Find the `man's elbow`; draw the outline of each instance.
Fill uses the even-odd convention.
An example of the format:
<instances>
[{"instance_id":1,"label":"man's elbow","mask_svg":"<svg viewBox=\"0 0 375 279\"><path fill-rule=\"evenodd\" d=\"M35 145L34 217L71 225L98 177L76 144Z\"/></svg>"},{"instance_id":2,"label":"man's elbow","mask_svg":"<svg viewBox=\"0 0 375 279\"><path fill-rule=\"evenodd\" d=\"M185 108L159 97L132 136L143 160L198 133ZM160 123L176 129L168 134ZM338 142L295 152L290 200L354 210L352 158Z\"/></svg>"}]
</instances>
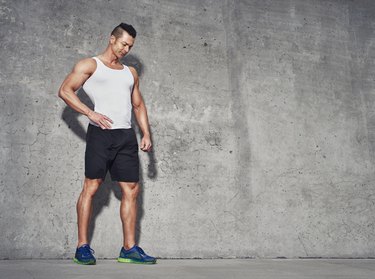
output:
<instances>
[{"instance_id":1,"label":"man's elbow","mask_svg":"<svg viewBox=\"0 0 375 279\"><path fill-rule=\"evenodd\" d=\"M59 98L63 98L63 91L61 90L59 90L57 95Z\"/></svg>"},{"instance_id":2,"label":"man's elbow","mask_svg":"<svg viewBox=\"0 0 375 279\"><path fill-rule=\"evenodd\" d=\"M140 103L134 103L132 104L133 108L134 111L137 112L141 110L142 108L142 104L143 106L142 102L138 102Z\"/></svg>"},{"instance_id":3,"label":"man's elbow","mask_svg":"<svg viewBox=\"0 0 375 279\"><path fill-rule=\"evenodd\" d=\"M65 100L67 96L69 93L65 90L63 89L65 88L61 88L58 92L58 97L64 100Z\"/></svg>"}]
</instances>

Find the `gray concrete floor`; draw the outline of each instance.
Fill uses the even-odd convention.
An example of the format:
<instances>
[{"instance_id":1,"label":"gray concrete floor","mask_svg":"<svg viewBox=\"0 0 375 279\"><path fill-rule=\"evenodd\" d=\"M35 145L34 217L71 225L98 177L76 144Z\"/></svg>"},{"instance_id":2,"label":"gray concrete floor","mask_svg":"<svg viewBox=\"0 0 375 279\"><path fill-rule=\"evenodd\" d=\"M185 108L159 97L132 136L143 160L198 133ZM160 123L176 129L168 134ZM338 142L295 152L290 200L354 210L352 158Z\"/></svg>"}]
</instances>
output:
<instances>
[{"instance_id":1,"label":"gray concrete floor","mask_svg":"<svg viewBox=\"0 0 375 279\"><path fill-rule=\"evenodd\" d=\"M340 259L232 259L202 260L159 260L157 264L147 266L143 265L125 264L118 263L114 260L98 260L96 266L84 266L78 265L69 260L4 260L0 261L0 278L13 279L41 279L46 278L50 279L87 278L93 279L98 278L126 278L130 279L137 278L213 278L217 279L224 278L258 278L263 279L276 278L280 279L331 278L349 279L375 278L375 259Z\"/></svg>"}]
</instances>

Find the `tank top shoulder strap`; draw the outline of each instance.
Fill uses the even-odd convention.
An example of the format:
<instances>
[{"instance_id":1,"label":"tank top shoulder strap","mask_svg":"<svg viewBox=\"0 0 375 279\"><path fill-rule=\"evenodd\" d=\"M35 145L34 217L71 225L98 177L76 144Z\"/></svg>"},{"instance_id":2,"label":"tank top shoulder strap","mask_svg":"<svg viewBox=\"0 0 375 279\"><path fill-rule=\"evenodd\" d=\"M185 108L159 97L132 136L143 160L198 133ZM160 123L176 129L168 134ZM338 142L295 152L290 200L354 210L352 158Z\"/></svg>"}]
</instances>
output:
<instances>
[{"instance_id":1,"label":"tank top shoulder strap","mask_svg":"<svg viewBox=\"0 0 375 279\"><path fill-rule=\"evenodd\" d=\"M99 71L97 70L101 71L103 67L103 65L101 61L98 57L94 56L90 58L93 58L96 62L96 71Z\"/></svg>"},{"instance_id":2,"label":"tank top shoulder strap","mask_svg":"<svg viewBox=\"0 0 375 279\"><path fill-rule=\"evenodd\" d=\"M100 59L94 56L90 58L94 58L92 59L96 60L97 64L100 64L97 62L101 62Z\"/></svg>"}]
</instances>

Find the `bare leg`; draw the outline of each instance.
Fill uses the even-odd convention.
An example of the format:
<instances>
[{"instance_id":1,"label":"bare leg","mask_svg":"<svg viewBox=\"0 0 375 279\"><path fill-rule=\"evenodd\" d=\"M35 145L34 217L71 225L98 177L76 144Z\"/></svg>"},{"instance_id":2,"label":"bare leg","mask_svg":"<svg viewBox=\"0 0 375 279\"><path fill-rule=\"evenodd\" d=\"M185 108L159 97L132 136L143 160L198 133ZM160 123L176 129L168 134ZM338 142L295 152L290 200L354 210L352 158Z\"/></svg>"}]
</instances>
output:
<instances>
[{"instance_id":1,"label":"bare leg","mask_svg":"<svg viewBox=\"0 0 375 279\"><path fill-rule=\"evenodd\" d=\"M123 229L123 246L126 250L132 248L135 244L135 233L137 213L137 198L139 191L139 183L135 182L119 182L118 183L121 188L122 192L122 197L120 209L120 213Z\"/></svg>"},{"instance_id":2,"label":"bare leg","mask_svg":"<svg viewBox=\"0 0 375 279\"><path fill-rule=\"evenodd\" d=\"M84 244L88 244L88 228L90 219L92 212L92 199L100 185L103 182L102 179L93 179L85 178L84 182L83 189L79 197L76 208L77 210L78 235L78 243L77 248Z\"/></svg>"}]
</instances>

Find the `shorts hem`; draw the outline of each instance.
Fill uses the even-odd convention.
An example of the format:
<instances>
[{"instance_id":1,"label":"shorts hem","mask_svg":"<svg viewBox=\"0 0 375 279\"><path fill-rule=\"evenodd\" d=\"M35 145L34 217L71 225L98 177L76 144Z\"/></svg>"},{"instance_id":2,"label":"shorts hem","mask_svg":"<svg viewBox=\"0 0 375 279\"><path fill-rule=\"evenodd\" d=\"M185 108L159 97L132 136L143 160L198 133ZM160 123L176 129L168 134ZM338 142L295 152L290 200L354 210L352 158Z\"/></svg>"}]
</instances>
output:
<instances>
[{"instance_id":1,"label":"shorts hem","mask_svg":"<svg viewBox=\"0 0 375 279\"><path fill-rule=\"evenodd\" d=\"M85 174L85 177L89 179L100 179L105 180L105 177L94 177L96 176L92 177Z\"/></svg>"},{"instance_id":2,"label":"shorts hem","mask_svg":"<svg viewBox=\"0 0 375 279\"><path fill-rule=\"evenodd\" d=\"M139 182L139 179L135 180L137 179L123 179L114 177L112 178L111 176L111 180L113 181L122 182L132 182L134 183Z\"/></svg>"}]
</instances>

